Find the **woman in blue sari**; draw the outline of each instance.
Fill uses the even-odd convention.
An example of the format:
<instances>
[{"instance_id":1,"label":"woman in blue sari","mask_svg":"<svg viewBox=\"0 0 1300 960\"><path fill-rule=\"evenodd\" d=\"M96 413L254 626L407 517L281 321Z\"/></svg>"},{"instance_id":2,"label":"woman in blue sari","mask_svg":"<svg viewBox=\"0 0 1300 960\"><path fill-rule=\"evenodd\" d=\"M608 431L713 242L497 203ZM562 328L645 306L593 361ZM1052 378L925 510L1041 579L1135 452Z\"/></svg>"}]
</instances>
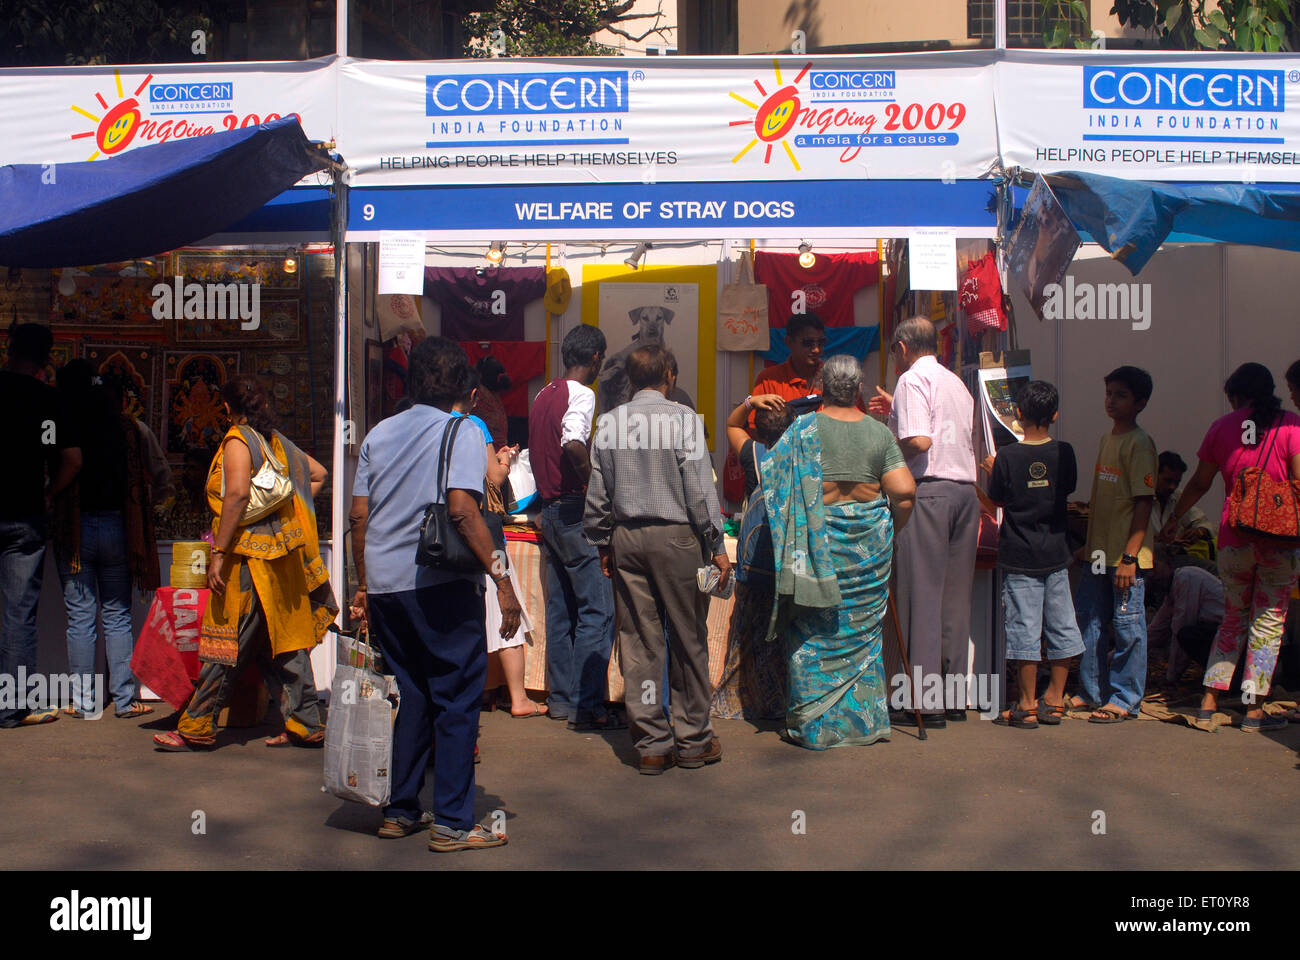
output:
<instances>
[{"instance_id":1,"label":"woman in blue sari","mask_svg":"<svg viewBox=\"0 0 1300 960\"><path fill-rule=\"evenodd\" d=\"M906 523L914 504L915 482L889 429L855 407L861 384L860 364L850 355L830 357L822 370L823 410L798 418L761 464L762 483L775 553L777 602L768 639L785 643L789 672L785 738L812 749L871 743L889 736L888 691L881 654L882 623L887 606L894 532Z\"/></svg>"}]
</instances>

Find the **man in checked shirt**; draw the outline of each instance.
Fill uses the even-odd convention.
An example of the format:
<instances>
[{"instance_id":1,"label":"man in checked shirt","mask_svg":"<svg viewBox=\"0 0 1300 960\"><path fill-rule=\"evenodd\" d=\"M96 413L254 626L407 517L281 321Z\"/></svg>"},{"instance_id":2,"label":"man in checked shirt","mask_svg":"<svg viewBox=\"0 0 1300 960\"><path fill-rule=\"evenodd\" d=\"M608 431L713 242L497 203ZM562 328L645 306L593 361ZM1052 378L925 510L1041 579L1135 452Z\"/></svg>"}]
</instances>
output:
<instances>
[{"instance_id":1,"label":"man in checked shirt","mask_svg":"<svg viewBox=\"0 0 1300 960\"><path fill-rule=\"evenodd\" d=\"M625 681L625 704L642 774L660 774L673 765L696 768L721 761L721 746L711 727L706 617L709 598L697 588L697 569L711 558L726 586L730 572L702 419L687 407L666 399L671 355L655 343L631 352L625 368L634 394L629 402L600 417L591 453L592 467L584 513L584 534L599 550L603 574L613 579L619 654ZM672 722L665 715L661 690L667 656Z\"/></svg>"}]
</instances>

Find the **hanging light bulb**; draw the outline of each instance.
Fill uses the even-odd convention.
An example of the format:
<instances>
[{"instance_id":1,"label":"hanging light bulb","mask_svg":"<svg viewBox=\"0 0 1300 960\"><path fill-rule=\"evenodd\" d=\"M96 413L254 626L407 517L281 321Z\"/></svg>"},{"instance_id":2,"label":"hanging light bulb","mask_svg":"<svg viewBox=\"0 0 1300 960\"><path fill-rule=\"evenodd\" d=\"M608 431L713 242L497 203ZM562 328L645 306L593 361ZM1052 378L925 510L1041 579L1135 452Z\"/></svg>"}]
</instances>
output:
<instances>
[{"instance_id":1,"label":"hanging light bulb","mask_svg":"<svg viewBox=\"0 0 1300 960\"><path fill-rule=\"evenodd\" d=\"M65 268L61 272L61 276L57 286L59 294L64 297L69 297L73 295L76 289L75 280L70 270Z\"/></svg>"},{"instance_id":2,"label":"hanging light bulb","mask_svg":"<svg viewBox=\"0 0 1300 960\"><path fill-rule=\"evenodd\" d=\"M815 256L812 252L812 246L804 241L799 247L799 265L807 270L815 265Z\"/></svg>"},{"instance_id":3,"label":"hanging light bulb","mask_svg":"<svg viewBox=\"0 0 1300 960\"><path fill-rule=\"evenodd\" d=\"M494 266L500 264L503 260L506 243L502 241L493 241L490 246L486 256L487 261Z\"/></svg>"},{"instance_id":4,"label":"hanging light bulb","mask_svg":"<svg viewBox=\"0 0 1300 960\"><path fill-rule=\"evenodd\" d=\"M286 274L295 274L298 268L296 259L292 257L289 257L284 260L283 269Z\"/></svg>"}]
</instances>

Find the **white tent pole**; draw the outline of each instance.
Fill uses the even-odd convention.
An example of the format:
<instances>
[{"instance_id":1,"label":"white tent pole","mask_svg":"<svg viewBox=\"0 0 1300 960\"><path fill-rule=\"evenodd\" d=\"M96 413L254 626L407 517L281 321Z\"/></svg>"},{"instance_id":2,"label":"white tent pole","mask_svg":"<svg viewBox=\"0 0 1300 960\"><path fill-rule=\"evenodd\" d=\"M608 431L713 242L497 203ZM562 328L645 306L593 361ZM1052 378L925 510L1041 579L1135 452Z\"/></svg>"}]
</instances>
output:
<instances>
[{"instance_id":1,"label":"white tent pole","mask_svg":"<svg viewBox=\"0 0 1300 960\"><path fill-rule=\"evenodd\" d=\"M345 440L358 438L346 436L356 430L347 419L347 368L348 356L347 315L347 289L348 261L345 240L347 189L340 174L336 174L335 187L336 193L332 232L335 252L336 295L334 437L333 443L331 496L332 518L331 528L332 540L330 575L341 613L352 597L347 596L347 582L345 578L345 540L346 534L344 497L345 491ZM331 675L333 652L331 648Z\"/></svg>"},{"instance_id":2,"label":"white tent pole","mask_svg":"<svg viewBox=\"0 0 1300 960\"><path fill-rule=\"evenodd\" d=\"M350 0L336 0L335 4L336 12L336 54L340 60L347 57L348 21L348 11Z\"/></svg>"},{"instance_id":3,"label":"white tent pole","mask_svg":"<svg viewBox=\"0 0 1300 960\"><path fill-rule=\"evenodd\" d=\"M1001 51L1007 48L1007 29L1006 0L995 0L995 49Z\"/></svg>"}]
</instances>

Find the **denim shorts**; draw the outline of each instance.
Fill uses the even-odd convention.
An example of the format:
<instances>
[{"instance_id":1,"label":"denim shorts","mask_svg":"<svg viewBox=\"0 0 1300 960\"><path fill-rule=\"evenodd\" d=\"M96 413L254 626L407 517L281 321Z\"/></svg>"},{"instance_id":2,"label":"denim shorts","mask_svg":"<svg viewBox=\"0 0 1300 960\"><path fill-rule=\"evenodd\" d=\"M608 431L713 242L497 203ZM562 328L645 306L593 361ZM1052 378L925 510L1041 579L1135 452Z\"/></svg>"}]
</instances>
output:
<instances>
[{"instance_id":1,"label":"denim shorts","mask_svg":"<svg viewBox=\"0 0 1300 960\"><path fill-rule=\"evenodd\" d=\"M1068 568L1045 575L1032 575L1004 572L1002 590L1007 660L1032 661L1047 660L1063 660L1083 653L1085 648L1077 623L1069 583Z\"/></svg>"}]
</instances>

